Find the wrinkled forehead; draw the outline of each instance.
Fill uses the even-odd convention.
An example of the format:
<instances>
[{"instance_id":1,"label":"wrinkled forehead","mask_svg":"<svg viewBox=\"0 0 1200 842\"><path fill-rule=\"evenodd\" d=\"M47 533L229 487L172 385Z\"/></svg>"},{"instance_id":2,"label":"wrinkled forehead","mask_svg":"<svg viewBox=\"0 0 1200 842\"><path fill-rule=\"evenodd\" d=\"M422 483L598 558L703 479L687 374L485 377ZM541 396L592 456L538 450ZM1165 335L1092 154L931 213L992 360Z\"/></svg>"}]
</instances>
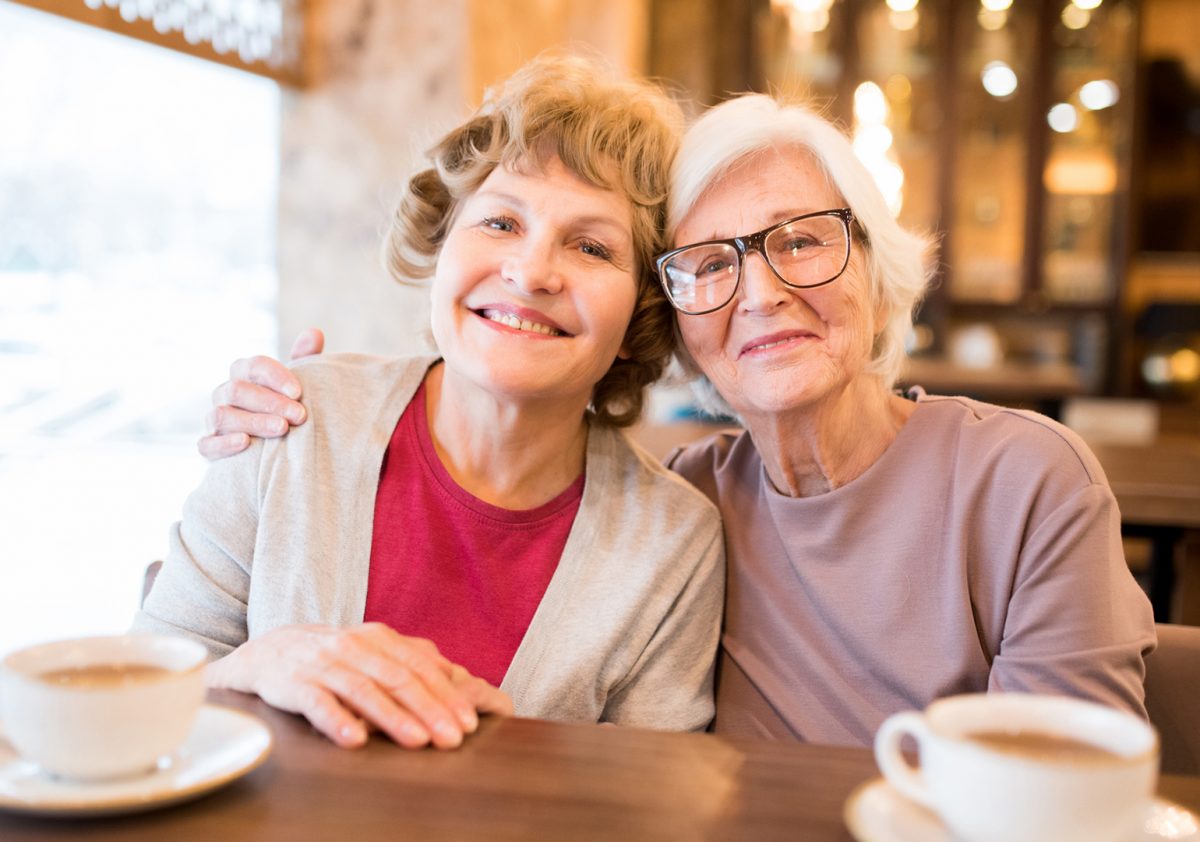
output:
<instances>
[{"instance_id":1,"label":"wrinkled forehead","mask_svg":"<svg viewBox=\"0 0 1200 842\"><path fill-rule=\"evenodd\" d=\"M791 217L846 205L819 159L806 146L786 145L754 150L713 171L690 208L683 212L670 233L674 246L701 240L744 235Z\"/></svg>"}]
</instances>

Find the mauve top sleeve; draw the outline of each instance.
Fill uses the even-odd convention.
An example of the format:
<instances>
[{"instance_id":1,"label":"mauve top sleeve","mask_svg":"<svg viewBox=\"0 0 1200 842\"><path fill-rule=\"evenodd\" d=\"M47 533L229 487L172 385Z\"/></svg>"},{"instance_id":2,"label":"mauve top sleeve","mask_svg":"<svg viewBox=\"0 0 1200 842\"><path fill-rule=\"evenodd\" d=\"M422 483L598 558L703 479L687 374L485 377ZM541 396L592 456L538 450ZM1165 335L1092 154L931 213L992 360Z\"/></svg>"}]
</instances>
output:
<instances>
[{"instance_id":1,"label":"mauve top sleeve","mask_svg":"<svg viewBox=\"0 0 1200 842\"><path fill-rule=\"evenodd\" d=\"M1122 550L1118 506L1107 484L1101 480L1055 497L1028 523L1004 620L1002 638L989 675L988 690L1061 692L1128 709L1144 717L1144 655L1153 648L1155 637L1149 607L1131 577Z\"/></svg>"}]
</instances>

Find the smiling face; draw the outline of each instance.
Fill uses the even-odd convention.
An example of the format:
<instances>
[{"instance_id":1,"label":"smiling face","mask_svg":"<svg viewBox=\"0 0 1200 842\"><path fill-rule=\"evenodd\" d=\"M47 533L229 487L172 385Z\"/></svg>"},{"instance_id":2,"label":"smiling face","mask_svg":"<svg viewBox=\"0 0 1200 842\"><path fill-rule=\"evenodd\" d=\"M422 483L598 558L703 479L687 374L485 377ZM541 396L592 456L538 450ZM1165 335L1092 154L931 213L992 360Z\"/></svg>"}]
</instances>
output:
<instances>
[{"instance_id":1,"label":"smiling face","mask_svg":"<svg viewBox=\"0 0 1200 842\"><path fill-rule=\"evenodd\" d=\"M594 385L604 376L618 354L635 305L637 284L630 201L625 196L587 183L566 168L556 157L523 173L498 166L461 205L439 255L431 293L433 334L446 363L447 377L459 377L503 400L550 400L588 405Z\"/></svg>"},{"instance_id":2,"label":"smiling face","mask_svg":"<svg viewBox=\"0 0 1200 842\"><path fill-rule=\"evenodd\" d=\"M718 311L702 316L677 315L681 336L690 355L728 403L748 422L755 417L804 408L841 395L862 375L869 362L875 335L882 322L871 306L862 247L855 242L846 271L831 284L811 289L787 288L755 253L744 261L742 279L734 300ZM809 152L794 148L759 153L743 161L709 187L682 221L675 237L675 246L748 234L794 216L846 205Z\"/></svg>"}]
</instances>

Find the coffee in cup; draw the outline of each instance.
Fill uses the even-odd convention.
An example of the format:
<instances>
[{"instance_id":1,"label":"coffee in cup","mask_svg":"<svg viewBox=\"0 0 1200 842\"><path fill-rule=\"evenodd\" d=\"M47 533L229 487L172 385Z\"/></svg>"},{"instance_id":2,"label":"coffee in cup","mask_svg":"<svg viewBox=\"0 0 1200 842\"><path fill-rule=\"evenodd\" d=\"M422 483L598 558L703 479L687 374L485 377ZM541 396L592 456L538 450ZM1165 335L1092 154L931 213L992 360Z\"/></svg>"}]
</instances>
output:
<instances>
[{"instance_id":1,"label":"coffee in cup","mask_svg":"<svg viewBox=\"0 0 1200 842\"><path fill-rule=\"evenodd\" d=\"M1153 795L1158 769L1158 738L1151 725L1129 713L1073 698L1017 693L958 695L933 702L923 713L907 712L893 715L880 727L875 740L875 757L888 783L903 795L937 812L955 837L966 842L1120 842L1135 837ZM921 766L913 768L902 754L901 743L906 735L915 740Z\"/></svg>"},{"instance_id":2,"label":"coffee in cup","mask_svg":"<svg viewBox=\"0 0 1200 842\"><path fill-rule=\"evenodd\" d=\"M132 634L118 636L82 638L37 645L18 650L0 661L0 722L15 751L56 777L83 780L113 779L148 772L183 743L191 729L204 697L203 669L208 651L196 641L161 635Z\"/></svg>"}]
</instances>

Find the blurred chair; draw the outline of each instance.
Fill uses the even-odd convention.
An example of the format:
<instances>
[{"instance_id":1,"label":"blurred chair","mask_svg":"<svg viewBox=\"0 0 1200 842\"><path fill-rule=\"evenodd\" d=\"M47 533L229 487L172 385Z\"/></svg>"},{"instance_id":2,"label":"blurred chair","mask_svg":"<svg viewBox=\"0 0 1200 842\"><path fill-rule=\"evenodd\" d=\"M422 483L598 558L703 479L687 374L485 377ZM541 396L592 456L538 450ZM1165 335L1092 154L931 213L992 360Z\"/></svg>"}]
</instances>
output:
<instances>
[{"instance_id":1,"label":"blurred chair","mask_svg":"<svg viewBox=\"0 0 1200 842\"><path fill-rule=\"evenodd\" d=\"M146 598L150 592L163 563L161 560L156 560L147 566L143 579L143 584L140 604L144 604Z\"/></svg>"},{"instance_id":2,"label":"blurred chair","mask_svg":"<svg viewBox=\"0 0 1200 842\"><path fill-rule=\"evenodd\" d=\"M1200 627L1171 624L1157 624L1158 647L1146 660L1146 703L1151 723L1158 729L1161 741L1163 774L1200 775Z\"/></svg>"}]
</instances>

